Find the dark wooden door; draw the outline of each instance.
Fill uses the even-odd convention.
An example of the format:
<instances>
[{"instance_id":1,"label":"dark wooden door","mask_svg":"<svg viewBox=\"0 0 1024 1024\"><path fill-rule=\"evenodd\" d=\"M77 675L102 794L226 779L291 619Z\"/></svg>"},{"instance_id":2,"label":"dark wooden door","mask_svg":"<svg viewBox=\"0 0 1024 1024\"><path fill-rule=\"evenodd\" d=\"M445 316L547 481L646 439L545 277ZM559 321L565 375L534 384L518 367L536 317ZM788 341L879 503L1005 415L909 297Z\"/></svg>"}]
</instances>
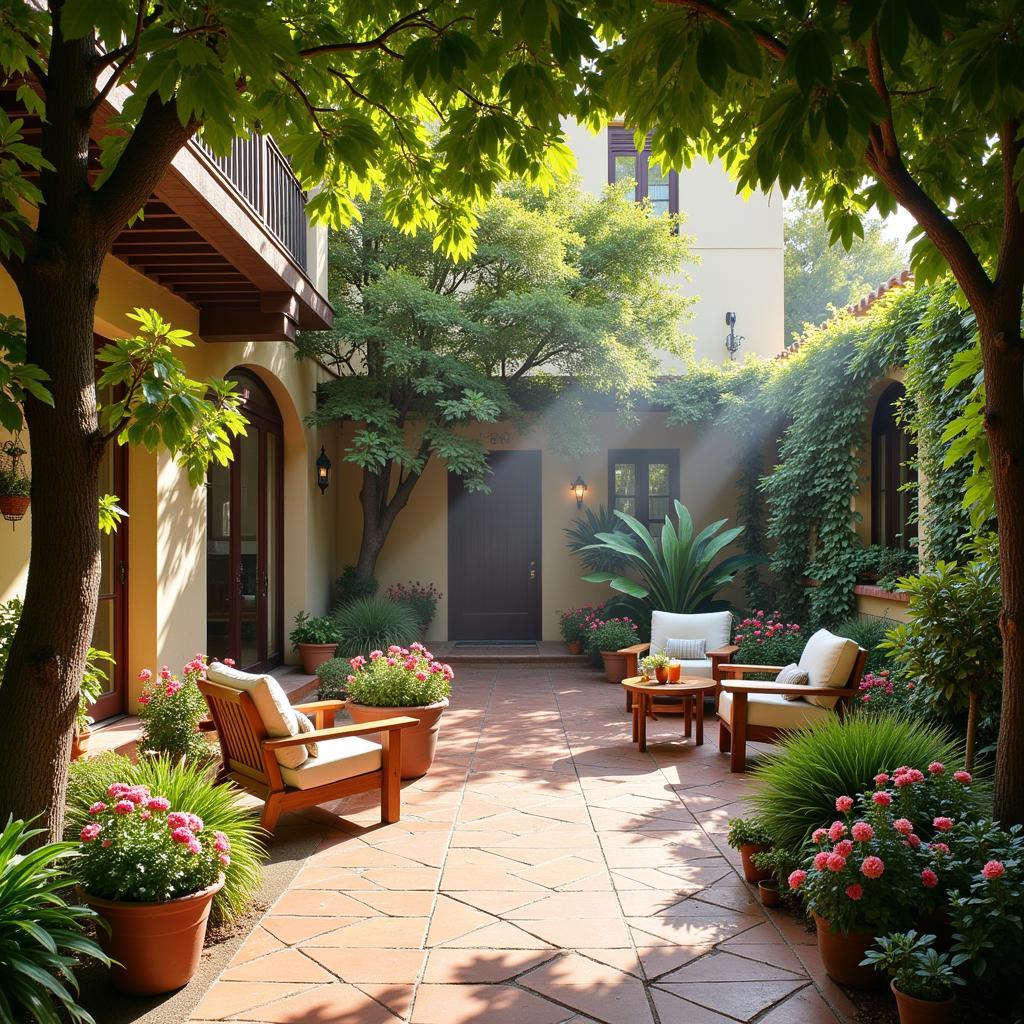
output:
<instances>
[{"instance_id":1,"label":"dark wooden door","mask_svg":"<svg viewBox=\"0 0 1024 1024\"><path fill-rule=\"evenodd\" d=\"M448 530L449 552L449 638L453 640L494 641L534 641L540 639L541 529L541 453L537 451L492 452L488 457L493 473L488 479L490 493L467 492L459 477L449 474Z\"/></svg>"}]
</instances>

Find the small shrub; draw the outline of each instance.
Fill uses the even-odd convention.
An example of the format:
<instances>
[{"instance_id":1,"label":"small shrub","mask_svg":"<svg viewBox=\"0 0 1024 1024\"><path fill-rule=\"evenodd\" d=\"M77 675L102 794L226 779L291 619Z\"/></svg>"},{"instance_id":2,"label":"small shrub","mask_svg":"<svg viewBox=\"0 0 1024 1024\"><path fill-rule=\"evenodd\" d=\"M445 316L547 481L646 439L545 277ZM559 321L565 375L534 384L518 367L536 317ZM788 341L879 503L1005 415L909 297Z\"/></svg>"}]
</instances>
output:
<instances>
[{"instance_id":1,"label":"small shrub","mask_svg":"<svg viewBox=\"0 0 1024 1024\"><path fill-rule=\"evenodd\" d=\"M353 600L372 597L376 595L379 585L378 581L372 576L367 577L359 574L356 566L349 565L344 567L342 573L336 580L335 585L338 605L343 605Z\"/></svg>"},{"instance_id":2,"label":"small shrub","mask_svg":"<svg viewBox=\"0 0 1024 1024\"><path fill-rule=\"evenodd\" d=\"M432 583L424 586L418 581L411 581L407 584L393 584L387 588L384 595L387 600L406 605L411 609L419 625L421 632L425 632L435 616L437 605L443 596Z\"/></svg>"},{"instance_id":3,"label":"small shrub","mask_svg":"<svg viewBox=\"0 0 1024 1024\"><path fill-rule=\"evenodd\" d=\"M578 608L572 608L559 613L559 629L561 637L567 644L575 641L586 642L589 636L590 626L593 621L602 621L605 607L603 602L596 605L589 604Z\"/></svg>"},{"instance_id":4,"label":"small shrub","mask_svg":"<svg viewBox=\"0 0 1024 1024\"><path fill-rule=\"evenodd\" d=\"M852 640L869 652L864 672L875 673L891 668L891 651L882 646L895 623L886 617L863 616L846 619L837 625L833 631L838 635Z\"/></svg>"},{"instance_id":5,"label":"small shrub","mask_svg":"<svg viewBox=\"0 0 1024 1024\"><path fill-rule=\"evenodd\" d=\"M333 621L338 657L350 658L360 654L364 656L374 649L383 650L393 645L407 646L419 636L420 627L415 615L409 606L384 599L371 597L354 599L337 610Z\"/></svg>"},{"instance_id":6,"label":"small shrub","mask_svg":"<svg viewBox=\"0 0 1024 1024\"><path fill-rule=\"evenodd\" d=\"M868 951L862 964L890 974L899 991L914 998L927 1001L941 1001L950 997L954 987L966 983L954 971L964 959L963 954L954 956L939 952L933 947L935 935L919 935L914 929L904 933L893 933L876 939L876 946Z\"/></svg>"},{"instance_id":7,"label":"small shrub","mask_svg":"<svg viewBox=\"0 0 1024 1024\"><path fill-rule=\"evenodd\" d=\"M885 715L904 712L915 714L913 702L915 685L912 681L902 680L891 675L888 670L882 669L877 675L870 672L863 676L859 685L860 692L853 705L859 713L867 715Z\"/></svg>"},{"instance_id":8,"label":"small shrub","mask_svg":"<svg viewBox=\"0 0 1024 1024\"><path fill-rule=\"evenodd\" d=\"M816 828L828 825L834 819L836 794L855 794L872 787L877 773L905 765L924 771L933 761L957 766L964 760L961 746L946 730L902 714L870 717L855 715L843 721L834 715L820 725L787 733L770 753L761 759L752 772L759 782L750 799L758 817L772 836L775 845L798 852Z\"/></svg>"},{"instance_id":9,"label":"small shrub","mask_svg":"<svg viewBox=\"0 0 1024 1024\"><path fill-rule=\"evenodd\" d=\"M107 801L105 794L110 784L121 781L133 786L143 786L166 797L174 808L186 809L202 819L207 830L224 832L230 843L230 864L224 867L225 885L214 898L211 915L215 924L233 920L246 910L260 886L265 853L261 839L263 833L253 812L240 801L241 791L231 783L215 785L207 769L198 764L176 765L166 757L144 758L136 764L121 755L110 753L72 763L69 772L65 834L67 838L77 838L81 830L90 820L89 807L97 801Z\"/></svg>"},{"instance_id":10,"label":"small shrub","mask_svg":"<svg viewBox=\"0 0 1024 1024\"><path fill-rule=\"evenodd\" d=\"M600 543L600 534L619 534L624 541L629 542L629 535L623 522L611 508L601 504L596 512L588 508L584 510L584 514L574 519L571 526L564 528L570 552L579 557L586 572L605 572L618 573L627 566L628 558Z\"/></svg>"},{"instance_id":11,"label":"small shrub","mask_svg":"<svg viewBox=\"0 0 1024 1024\"><path fill-rule=\"evenodd\" d=\"M144 685L139 701L139 716L141 724L140 750L167 755L174 759L184 758L204 760L211 756L210 746L198 730L199 723L208 710L205 699L198 689L198 680L204 677L206 662L205 655L197 654L194 659L185 665L181 680L164 666L155 680L150 669L143 669L138 676Z\"/></svg>"},{"instance_id":12,"label":"small shrub","mask_svg":"<svg viewBox=\"0 0 1024 1024\"><path fill-rule=\"evenodd\" d=\"M734 642L738 648L733 659L737 664L783 666L798 662L807 639L802 632L799 624L782 622L779 611L768 613L762 610L757 610L735 626ZM773 679L775 674L748 675L749 679Z\"/></svg>"},{"instance_id":13,"label":"small shrub","mask_svg":"<svg viewBox=\"0 0 1024 1024\"><path fill-rule=\"evenodd\" d=\"M772 839L771 835L758 819L752 818L736 818L730 820L727 838L728 845L736 850L745 845L770 845Z\"/></svg>"},{"instance_id":14,"label":"small shrub","mask_svg":"<svg viewBox=\"0 0 1024 1024\"><path fill-rule=\"evenodd\" d=\"M347 700L347 678L353 670L349 660L344 658L335 658L319 666L317 673L319 681L317 695L318 700Z\"/></svg>"},{"instance_id":15,"label":"small shrub","mask_svg":"<svg viewBox=\"0 0 1024 1024\"><path fill-rule=\"evenodd\" d=\"M337 643L337 625L335 619L330 616L308 617L304 611L300 611L295 618L295 625L288 637L294 648L302 644L330 644Z\"/></svg>"},{"instance_id":16,"label":"small shrub","mask_svg":"<svg viewBox=\"0 0 1024 1024\"><path fill-rule=\"evenodd\" d=\"M95 1024L94 1019L77 1003L78 987L71 969L78 959L89 958L109 966L109 960L94 941L83 934L83 923L97 917L92 909L67 903L71 879L58 863L74 855L74 843L52 843L22 854L21 849L30 838L40 835L42 830L29 828L25 821L9 819L0 836L0 1021L32 1020L52 1024L66 1018L76 1024Z\"/></svg>"},{"instance_id":17,"label":"small shrub","mask_svg":"<svg viewBox=\"0 0 1024 1024\"><path fill-rule=\"evenodd\" d=\"M433 655L418 643L413 643L409 649L393 645L384 652L377 650L371 652L368 659L358 655L351 660L352 672L347 681L350 699L359 704L376 707L417 707L436 703L450 694L453 671L449 665L434 660Z\"/></svg>"},{"instance_id":18,"label":"small shrub","mask_svg":"<svg viewBox=\"0 0 1024 1024\"><path fill-rule=\"evenodd\" d=\"M599 667L602 663L601 651L615 651L634 645L638 642L638 632L635 624L629 617L617 617L612 619L592 621L586 643L586 648L593 664Z\"/></svg>"}]
</instances>

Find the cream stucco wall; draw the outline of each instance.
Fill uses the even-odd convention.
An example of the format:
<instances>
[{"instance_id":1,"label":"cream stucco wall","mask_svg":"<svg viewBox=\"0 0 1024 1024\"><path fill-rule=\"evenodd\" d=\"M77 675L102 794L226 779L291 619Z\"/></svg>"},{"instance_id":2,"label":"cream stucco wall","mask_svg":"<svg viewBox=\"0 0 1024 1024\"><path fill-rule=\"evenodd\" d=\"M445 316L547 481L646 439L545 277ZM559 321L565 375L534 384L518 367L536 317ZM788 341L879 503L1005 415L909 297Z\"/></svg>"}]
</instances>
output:
<instances>
[{"instance_id":1,"label":"cream stucco wall","mask_svg":"<svg viewBox=\"0 0 1024 1024\"><path fill-rule=\"evenodd\" d=\"M727 360L725 313L733 310L737 315L736 333L745 337L738 359L751 352L769 358L784 348L783 205L781 195L756 192L746 198L736 194L736 185L721 165L698 159L679 175L679 208L685 216L683 231L695 239L691 250L701 261L685 267L685 273L668 273L668 279L685 295L697 296L692 318L683 322L682 329L695 337L695 357L720 362ZM563 124L567 142L577 158L577 170L584 188L596 194L608 183L608 148L607 129L595 135L574 121ZM666 355L664 363L665 370L680 369L678 361Z\"/></svg>"},{"instance_id":2,"label":"cream stucco wall","mask_svg":"<svg viewBox=\"0 0 1024 1024\"><path fill-rule=\"evenodd\" d=\"M612 412L596 416L595 433L600 452L581 458L565 458L552 451L542 422L523 436L508 424L491 425L470 432L493 450L541 450L541 577L542 639L558 639L558 612L569 607L599 601L611 593L606 587L583 582L580 562L568 551L563 530L580 513L568 484L580 473L589 487L584 504L592 509L608 502L607 449L679 448L680 452L680 495L699 528L716 518L735 518L738 453L724 430L665 427L664 414L642 413L636 426L624 427ZM444 595L430 630L430 639L448 639L448 591L447 472L436 460L429 465L391 531L375 572L382 589L391 583L412 580L435 583ZM343 463L338 480L343 502L339 510L337 547L340 564L355 562L361 530L361 512L358 501L360 473L352 464ZM347 444L351 435L347 430L341 442Z\"/></svg>"}]
</instances>

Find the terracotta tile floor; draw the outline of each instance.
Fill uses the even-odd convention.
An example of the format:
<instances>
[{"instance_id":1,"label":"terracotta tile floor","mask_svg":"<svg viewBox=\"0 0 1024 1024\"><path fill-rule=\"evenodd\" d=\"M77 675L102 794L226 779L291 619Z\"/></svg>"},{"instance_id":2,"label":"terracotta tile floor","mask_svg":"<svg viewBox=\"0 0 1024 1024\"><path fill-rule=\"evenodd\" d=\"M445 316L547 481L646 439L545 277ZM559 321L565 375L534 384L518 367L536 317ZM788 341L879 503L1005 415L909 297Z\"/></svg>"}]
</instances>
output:
<instances>
[{"instance_id":1,"label":"terracotta tile floor","mask_svg":"<svg viewBox=\"0 0 1024 1024\"><path fill-rule=\"evenodd\" d=\"M381 828L375 803L367 795L332 806L343 818L310 811L324 827L323 841L197 1007L194 1022L221 1020L307 1024L421 1024L605 1022L609 1024L821 1024L846 1021L855 1011L842 991L824 977L812 936L790 917L761 910L724 840L727 820L741 811L752 782L730 774L711 721L702 749L681 740L678 717L651 723L646 755L632 747L620 689L579 667L509 665L460 667L453 705L443 720L438 757L430 774L404 789L402 823Z\"/></svg>"}]
</instances>

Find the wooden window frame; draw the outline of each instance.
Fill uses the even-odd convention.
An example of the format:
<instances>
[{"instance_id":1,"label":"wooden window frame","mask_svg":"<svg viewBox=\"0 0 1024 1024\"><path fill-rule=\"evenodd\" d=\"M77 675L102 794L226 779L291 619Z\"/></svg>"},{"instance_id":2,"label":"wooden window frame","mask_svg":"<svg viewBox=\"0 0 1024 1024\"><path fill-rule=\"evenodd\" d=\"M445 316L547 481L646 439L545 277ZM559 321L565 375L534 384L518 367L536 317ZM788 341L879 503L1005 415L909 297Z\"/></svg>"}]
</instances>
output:
<instances>
[{"instance_id":1,"label":"wooden window frame","mask_svg":"<svg viewBox=\"0 0 1024 1024\"><path fill-rule=\"evenodd\" d=\"M649 467L652 463L657 464L664 463L669 465L669 507L672 508L672 502L681 498L680 485L680 449L608 449L608 504L610 508L615 509L615 463L633 463L636 467L636 509L633 516L649 528L652 523L649 514Z\"/></svg>"},{"instance_id":2,"label":"wooden window frame","mask_svg":"<svg viewBox=\"0 0 1024 1024\"><path fill-rule=\"evenodd\" d=\"M893 382L879 395L872 421L871 434L871 542L892 549L910 549L912 540L917 539L917 523L912 521L911 493L904 486L917 481L917 469L907 463L916 457L916 447L895 418L895 403L905 395L905 388L900 382ZM885 486L884 495L880 486L883 474ZM905 453L901 451L904 440L907 444ZM884 500L884 516L880 514ZM884 452L884 471L882 466Z\"/></svg>"},{"instance_id":3,"label":"wooden window frame","mask_svg":"<svg viewBox=\"0 0 1024 1024\"><path fill-rule=\"evenodd\" d=\"M615 184L615 157L625 155L635 156L637 160L637 177L636 196L638 202L648 197L648 178L651 149L651 135L648 134L643 151L638 152L635 146L632 130L620 126L609 126L608 133L607 175L609 184ZM677 172L671 170L668 175L669 189L669 212L676 215L679 211L679 177Z\"/></svg>"}]
</instances>

